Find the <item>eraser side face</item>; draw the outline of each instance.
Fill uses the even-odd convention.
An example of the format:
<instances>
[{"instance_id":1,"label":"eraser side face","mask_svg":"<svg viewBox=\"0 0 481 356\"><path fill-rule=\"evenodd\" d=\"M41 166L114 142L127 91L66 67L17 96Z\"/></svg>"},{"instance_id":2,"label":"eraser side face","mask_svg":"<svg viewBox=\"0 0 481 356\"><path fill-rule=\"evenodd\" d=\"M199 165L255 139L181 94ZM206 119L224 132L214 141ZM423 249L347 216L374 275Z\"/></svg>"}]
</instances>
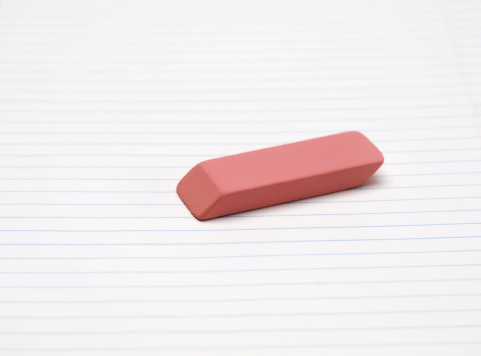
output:
<instances>
[{"instance_id":1,"label":"eraser side face","mask_svg":"<svg viewBox=\"0 0 481 356\"><path fill-rule=\"evenodd\" d=\"M188 172L176 188L180 197L194 216L202 220L320 195L351 188L361 185L382 165L384 159L381 153L365 136L358 132L348 132L339 134L218 158L201 162Z\"/></svg>"},{"instance_id":2,"label":"eraser side face","mask_svg":"<svg viewBox=\"0 0 481 356\"><path fill-rule=\"evenodd\" d=\"M201 220L205 214L224 193L220 191L218 186L207 170L205 168L205 162L201 162L191 169L182 179L177 186L177 193L191 213L197 218Z\"/></svg>"}]
</instances>

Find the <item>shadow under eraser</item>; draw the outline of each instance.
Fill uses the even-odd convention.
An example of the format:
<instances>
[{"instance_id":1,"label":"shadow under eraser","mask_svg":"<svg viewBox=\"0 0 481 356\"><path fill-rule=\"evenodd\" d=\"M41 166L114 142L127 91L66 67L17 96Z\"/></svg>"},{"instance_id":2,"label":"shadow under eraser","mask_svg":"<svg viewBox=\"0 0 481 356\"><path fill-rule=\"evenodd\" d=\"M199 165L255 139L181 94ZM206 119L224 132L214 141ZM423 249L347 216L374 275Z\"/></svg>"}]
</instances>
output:
<instances>
[{"instance_id":1,"label":"shadow under eraser","mask_svg":"<svg viewBox=\"0 0 481 356\"><path fill-rule=\"evenodd\" d=\"M204 220L293 201L326 194L360 186L372 176L384 162L384 156L369 139L359 132L351 131L273 147L203 161L192 168L177 185L177 194L195 218Z\"/></svg>"}]
</instances>

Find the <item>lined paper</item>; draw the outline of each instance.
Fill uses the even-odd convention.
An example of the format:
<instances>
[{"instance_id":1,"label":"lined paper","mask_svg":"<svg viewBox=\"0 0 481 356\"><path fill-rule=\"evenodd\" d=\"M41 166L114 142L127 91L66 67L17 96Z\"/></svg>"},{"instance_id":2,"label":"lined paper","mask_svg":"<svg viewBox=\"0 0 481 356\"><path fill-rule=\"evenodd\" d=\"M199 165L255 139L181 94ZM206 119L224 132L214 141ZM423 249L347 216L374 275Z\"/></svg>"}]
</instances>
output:
<instances>
[{"instance_id":1,"label":"lined paper","mask_svg":"<svg viewBox=\"0 0 481 356\"><path fill-rule=\"evenodd\" d=\"M0 351L4 354L132 355L165 354L360 355L479 355L481 348L481 47L480 5L476 1L322 2L156 2L128 1L62 2L2 1L0 8ZM204 222L194 219L174 192L177 182L191 167L202 160L355 129L367 135L385 155L385 164L366 185L355 189Z\"/></svg>"}]
</instances>

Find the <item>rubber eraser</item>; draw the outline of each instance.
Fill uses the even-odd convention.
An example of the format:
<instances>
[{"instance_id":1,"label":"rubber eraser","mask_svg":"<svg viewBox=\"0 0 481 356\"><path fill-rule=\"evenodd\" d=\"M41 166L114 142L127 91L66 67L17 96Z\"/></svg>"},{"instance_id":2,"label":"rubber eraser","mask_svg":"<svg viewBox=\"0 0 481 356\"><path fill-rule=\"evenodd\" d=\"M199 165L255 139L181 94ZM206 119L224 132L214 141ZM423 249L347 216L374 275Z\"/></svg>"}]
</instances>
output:
<instances>
[{"instance_id":1,"label":"rubber eraser","mask_svg":"<svg viewBox=\"0 0 481 356\"><path fill-rule=\"evenodd\" d=\"M353 131L267 148L203 161L196 165L182 178L177 187L177 194L195 218L204 220L293 201L335 192L360 186L372 176L384 162L384 156L369 139L359 132Z\"/></svg>"}]
</instances>

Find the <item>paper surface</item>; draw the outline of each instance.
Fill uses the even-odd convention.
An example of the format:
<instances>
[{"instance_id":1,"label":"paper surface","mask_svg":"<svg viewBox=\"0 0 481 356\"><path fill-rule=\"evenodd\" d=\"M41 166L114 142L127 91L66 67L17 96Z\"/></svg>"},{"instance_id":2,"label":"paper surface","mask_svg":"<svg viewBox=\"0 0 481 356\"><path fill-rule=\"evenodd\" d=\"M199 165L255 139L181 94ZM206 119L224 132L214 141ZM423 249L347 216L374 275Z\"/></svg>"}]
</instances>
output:
<instances>
[{"instance_id":1,"label":"paper surface","mask_svg":"<svg viewBox=\"0 0 481 356\"><path fill-rule=\"evenodd\" d=\"M3 1L0 6L0 347L2 354L254 354L479 355L481 351L481 31L479 3L473 1L325 2L176 2L170 5L147 1L46 2ZM364 187L205 222L194 219L174 192L176 184L191 167L202 160L349 130L360 130L378 146L385 156L385 164Z\"/></svg>"}]
</instances>

